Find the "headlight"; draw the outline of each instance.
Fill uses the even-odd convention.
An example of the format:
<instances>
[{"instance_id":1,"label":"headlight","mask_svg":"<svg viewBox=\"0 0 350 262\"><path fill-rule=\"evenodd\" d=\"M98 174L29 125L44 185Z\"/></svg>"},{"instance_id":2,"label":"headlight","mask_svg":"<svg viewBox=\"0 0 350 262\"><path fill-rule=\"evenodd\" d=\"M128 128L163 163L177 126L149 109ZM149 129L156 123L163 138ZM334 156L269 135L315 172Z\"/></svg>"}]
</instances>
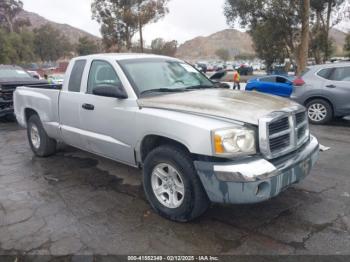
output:
<instances>
[{"instance_id":1,"label":"headlight","mask_svg":"<svg viewBox=\"0 0 350 262\"><path fill-rule=\"evenodd\" d=\"M218 156L227 156L256 154L255 131L243 128L233 128L231 129L217 130L213 132L213 146L214 154Z\"/></svg>"}]
</instances>

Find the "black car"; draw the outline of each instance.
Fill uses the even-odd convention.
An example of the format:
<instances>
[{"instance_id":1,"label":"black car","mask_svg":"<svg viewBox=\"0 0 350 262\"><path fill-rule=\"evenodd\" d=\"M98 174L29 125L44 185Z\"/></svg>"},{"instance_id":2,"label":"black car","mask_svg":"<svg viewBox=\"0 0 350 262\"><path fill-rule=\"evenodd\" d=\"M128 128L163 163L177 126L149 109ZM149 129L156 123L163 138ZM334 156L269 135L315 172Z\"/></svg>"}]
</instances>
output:
<instances>
[{"instance_id":1,"label":"black car","mask_svg":"<svg viewBox=\"0 0 350 262\"><path fill-rule=\"evenodd\" d=\"M254 70L253 71L253 67L249 66L241 65L238 70L239 74L245 76L252 75Z\"/></svg>"},{"instance_id":2,"label":"black car","mask_svg":"<svg viewBox=\"0 0 350 262\"><path fill-rule=\"evenodd\" d=\"M13 116L13 93L18 86L30 86L35 85L48 84L48 82L44 80L39 80L34 78L27 72L20 67L16 66L6 65L0 65L0 118L8 116Z\"/></svg>"}]
</instances>

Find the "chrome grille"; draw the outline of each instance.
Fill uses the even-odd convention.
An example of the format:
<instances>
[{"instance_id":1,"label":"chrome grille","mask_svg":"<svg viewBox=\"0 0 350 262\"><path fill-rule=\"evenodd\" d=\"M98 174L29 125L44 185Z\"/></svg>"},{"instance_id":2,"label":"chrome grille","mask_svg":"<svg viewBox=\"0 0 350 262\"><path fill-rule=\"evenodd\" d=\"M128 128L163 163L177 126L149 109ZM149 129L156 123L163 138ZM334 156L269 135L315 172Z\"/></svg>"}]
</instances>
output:
<instances>
[{"instance_id":1,"label":"chrome grille","mask_svg":"<svg viewBox=\"0 0 350 262\"><path fill-rule=\"evenodd\" d=\"M270 138L269 144L270 142L270 148L271 152L275 152L281 150L279 149L285 148L290 146L290 135L288 134L280 136L274 138Z\"/></svg>"},{"instance_id":2,"label":"chrome grille","mask_svg":"<svg viewBox=\"0 0 350 262\"><path fill-rule=\"evenodd\" d=\"M299 112L301 113L297 113L296 116L296 122L298 125L305 122L306 120L306 113L304 112Z\"/></svg>"},{"instance_id":3,"label":"chrome grille","mask_svg":"<svg viewBox=\"0 0 350 262\"><path fill-rule=\"evenodd\" d=\"M289 122L288 118L283 118L279 120L270 124L269 127L269 134L272 135L289 129Z\"/></svg>"},{"instance_id":4,"label":"chrome grille","mask_svg":"<svg viewBox=\"0 0 350 262\"><path fill-rule=\"evenodd\" d=\"M264 118L259 121L259 134L260 150L268 159L276 158L289 153L297 149L309 140L309 132L308 119L304 108L300 106L289 109L285 109L280 112L275 112Z\"/></svg>"}]
</instances>

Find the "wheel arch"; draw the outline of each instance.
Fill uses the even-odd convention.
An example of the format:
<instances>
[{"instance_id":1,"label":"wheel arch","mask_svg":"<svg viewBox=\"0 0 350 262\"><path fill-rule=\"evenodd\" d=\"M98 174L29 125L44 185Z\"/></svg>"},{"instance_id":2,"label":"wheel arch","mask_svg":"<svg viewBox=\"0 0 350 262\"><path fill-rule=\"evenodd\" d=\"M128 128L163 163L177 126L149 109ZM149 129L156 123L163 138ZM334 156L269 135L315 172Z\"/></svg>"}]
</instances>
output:
<instances>
[{"instance_id":1,"label":"wheel arch","mask_svg":"<svg viewBox=\"0 0 350 262\"><path fill-rule=\"evenodd\" d=\"M335 107L331 100L329 98L322 96L313 96L308 98L307 98L304 103L305 106L310 102L313 100L318 100L316 99L324 100L329 103L333 111L333 115L335 115Z\"/></svg>"},{"instance_id":2,"label":"wheel arch","mask_svg":"<svg viewBox=\"0 0 350 262\"><path fill-rule=\"evenodd\" d=\"M154 149L160 146L164 145L168 145L175 146L181 149L190 154L191 154L189 148L183 142L167 137L159 135L154 134L150 134L143 137L143 138L139 144L138 149L136 153L138 162L141 164L143 163L149 153Z\"/></svg>"},{"instance_id":3,"label":"wheel arch","mask_svg":"<svg viewBox=\"0 0 350 262\"><path fill-rule=\"evenodd\" d=\"M40 117L37 111L31 108L25 108L24 110L25 122L27 125L28 121L32 115L38 115L39 119Z\"/></svg>"}]
</instances>

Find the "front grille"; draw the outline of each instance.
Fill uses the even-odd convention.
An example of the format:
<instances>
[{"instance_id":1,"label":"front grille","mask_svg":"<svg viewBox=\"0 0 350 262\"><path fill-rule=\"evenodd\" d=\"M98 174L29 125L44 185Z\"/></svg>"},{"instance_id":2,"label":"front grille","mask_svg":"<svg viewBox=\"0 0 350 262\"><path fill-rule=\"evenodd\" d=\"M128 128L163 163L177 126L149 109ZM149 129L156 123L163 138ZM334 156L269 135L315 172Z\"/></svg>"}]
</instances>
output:
<instances>
[{"instance_id":1,"label":"front grille","mask_svg":"<svg viewBox=\"0 0 350 262\"><path fill-rule=\"evenodd\" d=\"M285 148L290 146L290 135L288 134L274 138L270 139L270 149L272 153L280 150L281 149Z\"/></svg>"},{"instance_id":2,"label":"front grille","mask_svg":"<svg viewBox=\"0 0 350 262\"><path fill-rule=\"evenodd\" d=\"M302 139L305 135L307 131L307 130L306 126L304 126L298 129L298 140Z\"/></svg>"},{"instance_id":3,"label":"front grille","mask_svg":"<svg viewBox=\"0 0 350 262\"><path fill-rule=\"evenodd\" d=\"M301 123L305 122L306 118L306 113L304 112L299 112L301 113L297 113L296 116L296 121L297 125L301 124Z\"/></svg>"},{"instance_id":4,"label":"front grille","mask_svg":"<svg viewBox=\"0 0 350 262\"><path fill-rule=\"evenodd\" d=\"M269 127L269 134L272 135L289 129L289 119L287 117L279 120L270 124Z\"/></svg>"},{"instance_id":5,"label":"front grille","mask_svg":"<svg viewBox=\"0 0 350 262\"><path fill-rule=\"evenodd\" d=\"M4 93L0 92L0 96L3 100L8 101L12 101L13 99L13 93Z\"/></svg>"},{"instance_id":6,"label":"front grille","mask_svg":"<svg viewBox=\"0 0 350 262\"><path fill-rule=\"evenodd\" d=\"M307 141L309 137L309 132L308 119L304 108L299 107L294 110L287 110L284 112L277 112L260 120L259 124L260 150L268 159L276 158L289 153L297 149Z\"/></svg>"}]
</instances>

